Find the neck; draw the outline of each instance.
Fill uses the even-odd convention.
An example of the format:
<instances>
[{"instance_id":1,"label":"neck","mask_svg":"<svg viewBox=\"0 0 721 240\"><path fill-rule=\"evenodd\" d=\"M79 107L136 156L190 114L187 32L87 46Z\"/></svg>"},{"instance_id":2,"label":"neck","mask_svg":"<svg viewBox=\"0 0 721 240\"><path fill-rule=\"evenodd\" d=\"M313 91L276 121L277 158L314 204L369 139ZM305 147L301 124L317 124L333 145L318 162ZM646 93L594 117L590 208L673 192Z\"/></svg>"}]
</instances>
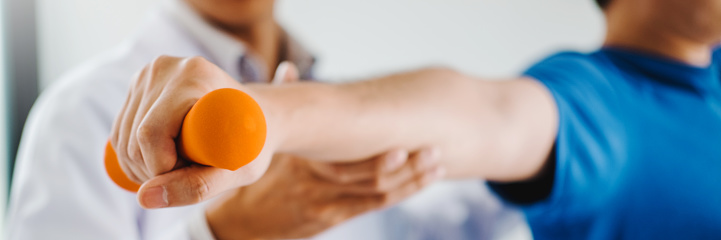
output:
<instances>
[{"instance_id":1,"label":"neck","mask_svg":"<svg viewBox=\"0 0 721 240\"><path fill-rule=\"evenodd\" d=\"M636 50L662 56L697 66L706 66L710 64L713 44L698 41L678 34L669 27L665 26L642 12L630 13L619 12L623 9L614 9L614 11L606 10L606 17L608 29L605 41L603 46L608 46L619 47Z\"/></svg>"},{"instance_id":2,"label":"neck","mask_svg":"<svg viewBox=\"0 0 721 240\"><path fill-rule=\"evenodd\" d=\"M248 25L231 27L227 26L220 26L225 32L229 34L237 40L243 43L247 47L248 52L259 58L260 61L265 64L266 76L272 79L275 68L279 63L280 59L279 60L281 41L281 31L279 26L273 18L260 20Z\"/></svg>"}]
</instances>

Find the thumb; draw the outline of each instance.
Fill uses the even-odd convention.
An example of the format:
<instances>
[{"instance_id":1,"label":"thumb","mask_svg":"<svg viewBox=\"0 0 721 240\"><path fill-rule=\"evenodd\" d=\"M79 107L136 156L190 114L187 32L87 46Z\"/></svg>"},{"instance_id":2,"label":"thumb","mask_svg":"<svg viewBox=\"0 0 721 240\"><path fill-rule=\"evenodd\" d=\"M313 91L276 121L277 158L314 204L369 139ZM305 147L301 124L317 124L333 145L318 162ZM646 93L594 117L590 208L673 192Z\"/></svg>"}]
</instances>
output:
<instances>
[{"instance_id":1,"label":"thumb","mask_svg":"<svg viewBox=\"0 0 721 240\"><path fill-rule=\"evenodd\" d=\"M193 165L175 170L155 177L145 182L140 188L138 192L138 202L144 208L148 209L174 207L196 204L216 196L228 190L247 185L257 181L263 173L265 169L256 169L251 163L235 171L212 167L199 165Z\"/></svg>"},{"instance_id":2,"label":"thumb","mask_svg":"<svg viewBox=\"0 0 721 240\"><path fill-rule=\"evenodd\" d=\"M280 63L276 70L274 78L271 84L277 85L279 84L296 82L299 80L299 72L296 66L292 63L288 61L283 61L285 62Z\"/></svg>"},{"instance_id":3,"label":"thumb","mask_svg":"<svg viewBox=\"0 0 721 240\"><path fill-rule=\"evenodd\" d=\"M234 171L213 167L195 164L165 173L152 178L144 183L140 188L137 195L139 204L147 209L184 206L201 202L216 196L226 191L251 184L257 181L267 170L269 166L274 152L266 146L255 160L240 168Z\"/></svg>"},{"instance_id":4,"label":"thumb","mask_svg":"<svg viewBox=\"0 0 721 240\"><path fill-rule=\"evenodd\" d=\"M168 173L157 176L144 183L138 191L138 201L142 207L147 209L182 206L197 203L223 192L228 187L222 186L224 182L229 182L230 175L231 171L223 169L197 165L187 167L175 170Z\"/></svg>"}]
</instances>

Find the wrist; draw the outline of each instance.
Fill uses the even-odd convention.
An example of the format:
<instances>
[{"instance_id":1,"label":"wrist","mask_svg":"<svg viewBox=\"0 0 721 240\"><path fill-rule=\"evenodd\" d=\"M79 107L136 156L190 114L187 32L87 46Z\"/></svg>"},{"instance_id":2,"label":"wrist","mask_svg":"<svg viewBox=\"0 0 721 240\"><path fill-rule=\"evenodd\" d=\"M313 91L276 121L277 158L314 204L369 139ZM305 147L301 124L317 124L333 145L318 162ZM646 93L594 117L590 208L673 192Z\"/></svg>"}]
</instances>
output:
<instances>
[{"instance_id":1,"label":"wrist","mask_svg":"<svg viewBox=\"0 0 721 240\"><path fill-rule=\"evenodd\" d=\"M287 120L288 111L280 99L278 98L279 94L271 87L260 85L251 85L244 89L243 90L254 98L261 108L266 122L267 129L266 140L264 148L272 152L277 152L278 150L283 148L283 146L290 134L292 126L289 124L292 122Z\"/></svg>"},{"instance_id":2,"label":"wrist","mask_svg":"<svg viewBox=\"0 0 721 240\"><path fill-rule=\"evenodd\" d=\"M353 115L355 105L349 103L337 86L331 84L315 83L304 83L302 84L290 84L282 86L254 85L247 86L249 93L260 105L264 113L268 127L268 138L266 142L268 149L275 153L285 153L309 157L305 154L316 152L322 146L326 146L339 138L339 133L345 132L339 123L348 122L343 120Z\"/></svg>"}]
</instances>

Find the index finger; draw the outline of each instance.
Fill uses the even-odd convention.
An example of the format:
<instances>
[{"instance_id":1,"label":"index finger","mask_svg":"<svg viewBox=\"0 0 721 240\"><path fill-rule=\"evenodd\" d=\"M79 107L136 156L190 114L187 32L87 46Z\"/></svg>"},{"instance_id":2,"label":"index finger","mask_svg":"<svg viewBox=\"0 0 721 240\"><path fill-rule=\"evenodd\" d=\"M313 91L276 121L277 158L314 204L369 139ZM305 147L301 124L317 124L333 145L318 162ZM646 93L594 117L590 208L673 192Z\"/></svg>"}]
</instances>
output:
<instances>
[{"instance_id":1,"label":"index finger","mask_svg":"<svg viewBox=\"0 0 721 240\"><path fill-rule=\"evenodd\" d=\"M408 158L408 152L404 150L393 150L361 162L345 163L332 163L310 162L309 164L315 175L329 181L337 183L353 183L372 179L384 173L394 171L404 165Z\"/></svg>"},{"instance_id":2,"label":"index finger","mask_svg":"<svg viewBox=\"0 0 721 240\"><path fill-rule=\"evenodd\" d=\"M137 134L138 143L146 165L151 172L156 176L167 172L173 169L177 162L178 157L175 140L177 137L185 116L197 99L192 97L180 97L176 95L171 95L166 92L161 94L160 98L154 103L138 127Z\"/></svg>"}]
</instances>

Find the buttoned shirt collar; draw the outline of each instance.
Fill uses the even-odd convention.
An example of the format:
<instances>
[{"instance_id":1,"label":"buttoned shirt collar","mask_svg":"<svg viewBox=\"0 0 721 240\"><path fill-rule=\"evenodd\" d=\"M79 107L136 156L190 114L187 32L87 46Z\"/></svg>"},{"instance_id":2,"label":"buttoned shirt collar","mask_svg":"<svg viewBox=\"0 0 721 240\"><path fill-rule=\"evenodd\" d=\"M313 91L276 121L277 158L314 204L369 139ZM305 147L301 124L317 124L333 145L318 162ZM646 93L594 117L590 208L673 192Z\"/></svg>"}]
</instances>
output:
<instances>
[{"instance_id":1,"label":"buttoned shirt collar","mask_svg":"<svg viewBox=\"0 0 721 240\"><path fill-rule=\"evenodd\" d=\"M195 39L202 49L210 59L209 60L217 65L235 79L245 82L264 82L273 76L265 76L267 71L265 65L254 56L248 53L245 45L241 42L207 22L202 16L182 0L169 0L165 2L165 7L173 18ZM292 61L298 68L302 79L307 79L312 78L312 69L315 59L293 39L289 37L285 31L282 31L281 41L280 58L281 61Z\"/></svg>"},{"instance_id":2,"label":"buttoned shirt collar","mask_svg":"<svg viewBox=\"0 0 721 240\"><path fill-rule=\"evenodd\" d=\"M240 79L240 75L237 66L239 58L243 56L246 52L245 46L240 42L229 35L219 30L210 24L186 3L181 0L170 0L165 2L165 7L173 18L183 27L185 31L193 37L210 58L209 60L213 62L221 68L227 71L230 75L236 79Z\"/></svg>"}]
</instances>

